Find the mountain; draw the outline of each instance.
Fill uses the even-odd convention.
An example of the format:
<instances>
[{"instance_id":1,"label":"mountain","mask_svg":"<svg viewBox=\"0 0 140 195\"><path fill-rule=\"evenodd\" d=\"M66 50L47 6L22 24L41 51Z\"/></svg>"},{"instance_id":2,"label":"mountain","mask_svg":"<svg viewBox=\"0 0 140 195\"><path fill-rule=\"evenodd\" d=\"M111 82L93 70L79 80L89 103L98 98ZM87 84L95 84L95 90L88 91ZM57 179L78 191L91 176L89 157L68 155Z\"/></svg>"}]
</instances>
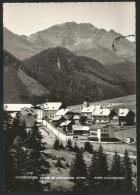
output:
<instances>
[{"instance_id":1,"label":"mountain","mask_svg":"<svg viewBox=\"0 0 140 195\"><path fill-rule=\"evenodd\" d=\"M68 49L76 54L80 56L86 56L95 59L104 65L110 65L124 62L126 59L134 63L135 63L135 44L126 39L120 39L117 46L118 48L117 52L112 51L112 43L114 39L121 35L113 30L107 31L103 29L99 29L89 23L80 23L78 24L74 22L67 22L67 23L56 25L42 31L40 31L29 36L19 36L12 33L4 29L4 48L20 59L24 59L34 55L41 51L54 47L64 47Z\"/></svg>"},{"instance_id":2,"label":"mountain","mask_svg":"<svg viewBox=\"0 0 140 195\"><path fill-rule=\"evenodd\" d=\"M134 69L129 68L133 65L130 63L128 67L126 62L112 66L104 66L100 63L94 59L83 56L77 56L65 48L55 47L57 48L51 48L40 53L30 58L23 61L22 66L24 70L27 75L33 78L44 86L47 90L47 96L49 100L54 101L62 101L68 105L73 104L78 104L82 102L85 96L89 96L91 101L97 101L105 99L113 98L135 93L135 74L133 73ZM122 67L122 72L117 70L117 65ZM129 77L130 73L132 75L131 80Z\"/></svg>"},{"instance_id":3,"label":"mountain","mask_svg":"<svg viewBox=\"0 0 140 195\"><path fill-rule=\"evenodd\" d=\"M27 40L26 36L20 36L13 33L6 28L3 28L3 37L4 45L4 49L9 52L17 58L21 60L26 59L24 58L28 58L34 55L40 51L35 45Z\"/></svg>"},{"instance_id":4,"label":"mountain","mask_svg":"<svg viewBox=\"0 0 140 195\"><path fill-rule=\"evenodd\" d=\"M3 59L4 65L4 103L33 103L38 97L38 100L42 98L45 94L46 93L46 89L38 82L34 80L34 79L30 77L23 71L22 66L22 62L17 59L7 51L4 51Z\"/></svg>"},{"instance_id":5,"label":"mountain","mask_svg":"<svg viewBox=\"0 0 140 195\"><path fill-rule=\"evenodd\" d=\"M135 54L135 47L134 43L131 42L126 39L120 39L118 46L118 50L119 51L115 52L112 50L112 46L113 40L117 37L121 36L120 34L115 32L114 30L110 30L109 32L103 29L99 29L89 23L80 23L78 24L74 22L69 22L62 24L53 26L45 30L36 33L29 36L27 39L31 42L47 49L48 48L60 46L58 47L64 47L72 51L78 55L90 57L95 59L101 63L104 64L111 64L124 61L124 57L126 59L134 60L133 57Z\"/></svg>"}]
</instances>

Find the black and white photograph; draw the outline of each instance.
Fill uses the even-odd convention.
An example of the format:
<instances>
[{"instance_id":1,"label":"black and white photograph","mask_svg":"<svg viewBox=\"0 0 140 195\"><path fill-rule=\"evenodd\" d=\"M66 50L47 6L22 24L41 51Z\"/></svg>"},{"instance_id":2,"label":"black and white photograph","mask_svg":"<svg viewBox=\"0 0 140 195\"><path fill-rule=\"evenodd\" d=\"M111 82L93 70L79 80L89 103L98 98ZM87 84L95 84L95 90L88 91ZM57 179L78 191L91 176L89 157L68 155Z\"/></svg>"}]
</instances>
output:
<instances>
[{"instance_id":1,"label":"black and white photograph","mask_svg":"<svg viewBox=\"0 0 140 195\"><path fill-rule=\"evenodd\" d=\"M31 192L62 191L111 192L137 192L137 145L136 122L136 19L135 2L130 1L126 2L43 2L3 3L3 84L4 92L3 97L4 101L3 108L3 121L5 169L4 176L5 192Z\"/></svg>"}]
</instances>

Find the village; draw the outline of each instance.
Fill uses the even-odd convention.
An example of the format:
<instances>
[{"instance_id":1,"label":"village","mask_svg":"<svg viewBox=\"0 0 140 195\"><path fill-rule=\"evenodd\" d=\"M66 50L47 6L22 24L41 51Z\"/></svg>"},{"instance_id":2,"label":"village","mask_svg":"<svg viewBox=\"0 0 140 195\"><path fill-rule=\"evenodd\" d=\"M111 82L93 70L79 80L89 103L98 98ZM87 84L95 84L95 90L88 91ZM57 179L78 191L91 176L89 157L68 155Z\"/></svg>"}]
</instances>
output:
<instances>
[{"instance_id":1,"label":"village","mask_svg":"<svg viewBox=\"0 0 140 195\"><path fill-rule=\"evenodd\" d=\"M5 104L4 107L5 110L10 113L10 114L13 119L19 114L21 122L25 123L27 131L30 131L34 124L36 122L40 128L47 127L48 130L53 132L54 135L60 140L65 142L69 139L73 140L71 141L77 140L81 141L86 140L93 142L104 143L117 143L136 144L136 117L135 112L128 108L124 108L120 103L120 106L116 105L112 103L104 104L90 104L86 99L83 104L79 105L65 107L62 102L48 102L40 104L34 106L30 104Z\"/></svg>"}]
</instances>

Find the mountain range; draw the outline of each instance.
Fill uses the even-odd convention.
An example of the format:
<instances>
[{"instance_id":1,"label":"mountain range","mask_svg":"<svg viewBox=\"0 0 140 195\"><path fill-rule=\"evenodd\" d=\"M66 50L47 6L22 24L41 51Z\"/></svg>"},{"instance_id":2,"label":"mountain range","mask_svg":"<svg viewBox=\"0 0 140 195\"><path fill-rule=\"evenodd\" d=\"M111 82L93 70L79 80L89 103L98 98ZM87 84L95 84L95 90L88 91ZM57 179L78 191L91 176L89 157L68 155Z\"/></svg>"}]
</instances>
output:
<instances>
[{"instance_id":1,"label":"mountain range","mask_svg":"<svg viewBox=\"0 0 140 195\"><path fill-rule=\"evenodd\" d=\"M68 105L73 104L78 104L82 102L85 96L89 96L91 101L96 101L123 96L135 93L135 79L136 75L135 56L135 43L131 42L126 39L121 39L119 43L117 52L112 51L112 40L116 37L121 35L112 30L108 32L103 29L99 29L91 24L86 23L78 24L74 22L70 22L53 26L48 29L36 33L29 36L17 35L5 28L3 29L4 35L4 101L9 103L26 102L30 102L30 103L48 100L53 101L62 101Z\"/></svg>"},{"instance_id":2,"label":"mountain range","mask_svg":"<svg viewBox=\"0 0 140 195\"><path fill-rule=\"evenodd\" d=\"M67 23L56 25L42 31L40 31L29 36L23 36L17 35L8 30L9 29L4 28L4 49L8 51L16 57L23 60L32 56L46 49L54 47L63 47L68 49L76 54L80 56L86 56L95 59L104 65L111 65L119 62L123 62L127 59L135 63L135 44L126 39L120 39L119 43L117 46L119 51L115 52L112 49L112 43L115 38L121 36L121 35L113 30L107 31L103 29L98 29L93 25L89 23L80 23L78 24L74 22L67 22Z\"/></svg>"}]
</instances>

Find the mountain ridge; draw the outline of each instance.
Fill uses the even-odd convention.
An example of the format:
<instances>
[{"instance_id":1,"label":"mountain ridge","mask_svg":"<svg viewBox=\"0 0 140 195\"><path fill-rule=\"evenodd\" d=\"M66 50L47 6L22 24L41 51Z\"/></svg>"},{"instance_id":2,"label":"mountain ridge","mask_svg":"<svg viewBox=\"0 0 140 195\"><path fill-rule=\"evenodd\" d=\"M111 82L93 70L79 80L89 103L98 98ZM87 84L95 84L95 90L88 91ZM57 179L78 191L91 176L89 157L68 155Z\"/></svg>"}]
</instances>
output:
<instances>
[{"instance_id":1,"label":"mountain ridge","mask_svg":"<svg viewBox=\"0 0 140 195\"><path fill-rule=\"evenodd\" d=\"M42 51L50 48L59 46L60 47L64 47L77 54L78 55L84 55L88 57L94 58L101 63L105 65L112 64L118 62L124 62L125 58L135 63L135 44L131 42L126 39L121 39L119 42L118 49L117 53L112 50L112 43L114 39L121 35L113 30L107 31L104 29L98 29L93 25L89 23L82 23L70 22L66 22L66 23L55 25L48 28L32 34L26 37L22 35L18 36L18 41L22 46L21 39L27 41L25 45L29 45L28 52L22 51L21 46L18 51L13 48L10 44L6 35L5 34L4 48L9 51L15 56L22 60L30 57ZM13 44L17 44L15 40Z\"/></svg>"}]
</instances>

